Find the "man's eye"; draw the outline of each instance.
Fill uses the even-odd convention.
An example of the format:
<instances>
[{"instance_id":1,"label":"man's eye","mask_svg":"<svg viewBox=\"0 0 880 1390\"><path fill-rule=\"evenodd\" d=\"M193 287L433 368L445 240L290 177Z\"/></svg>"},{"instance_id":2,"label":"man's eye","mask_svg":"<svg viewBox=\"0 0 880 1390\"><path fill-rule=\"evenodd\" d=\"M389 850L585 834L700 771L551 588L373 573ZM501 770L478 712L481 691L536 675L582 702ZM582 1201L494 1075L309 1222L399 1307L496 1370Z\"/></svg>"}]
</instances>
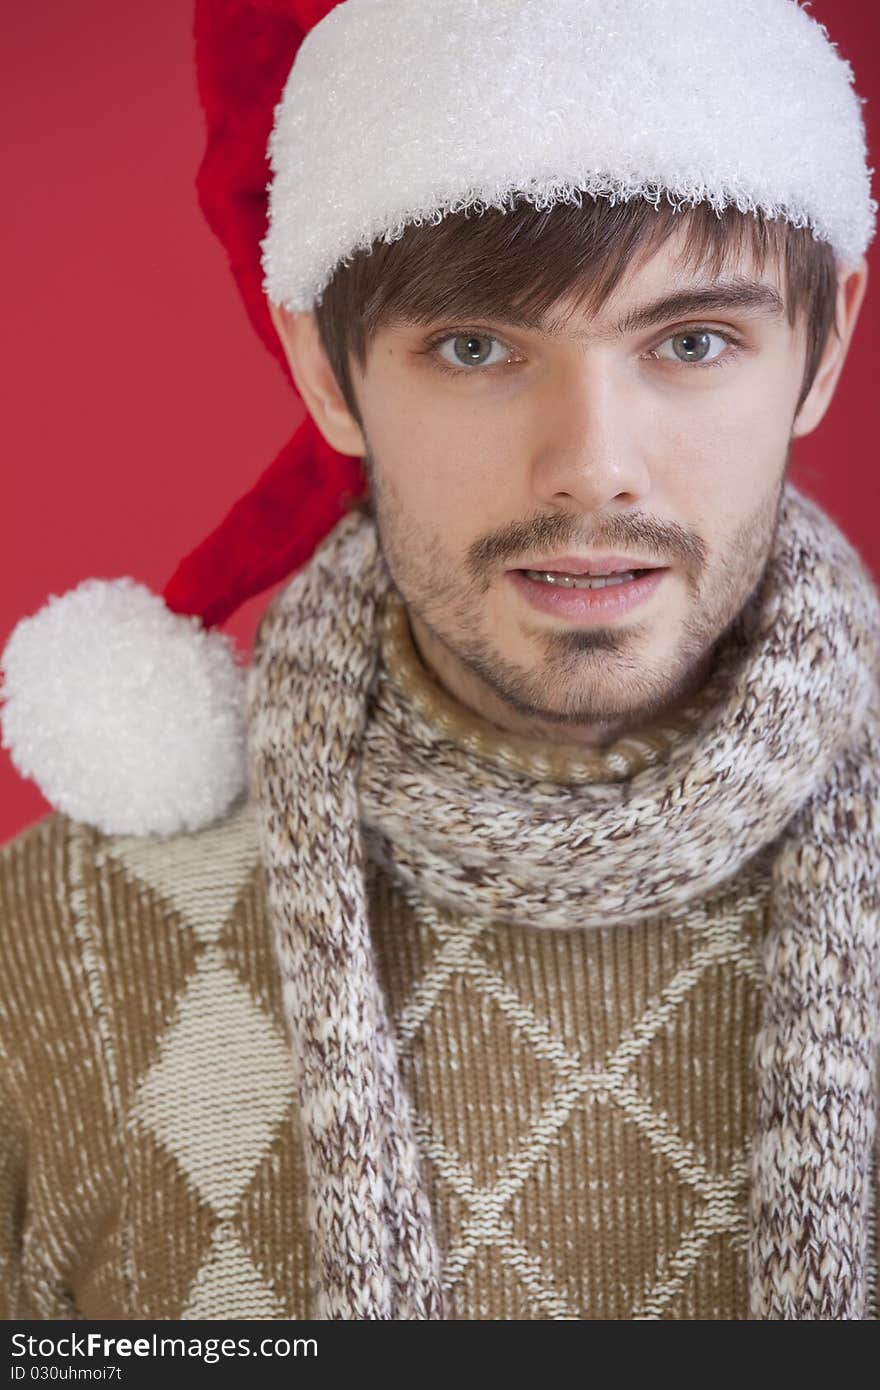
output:
<instances>
[{"instance_id":1,"label":"man's eye","mask_svg":"<svg viewBox=\"0 0 880 1390\"><path fill-rule=\"evenodd\" d=\"M676 331L648 355L684 366L727 366L738 355L739 343L732 335L707 328L698 327ZM668 353L662 351L668 344L671 348Z\"/></svg>"},{"instance_id":2,"label":"man's eye","mask_svg":"<svg viewBox=\"0 0 880 1390\"><path fill-rule=\"evenodd\" d=\"M457 333L438 334L427 342L424 349L438 369L452 376L463 377L502 366L510 360L514 350L495 335L475 330L464 330ZM739 355L741 344L733 334L697 325L680 330L670 335L647 354L649 358L691 368L723 367L732 363Z\"/></svg>"},{"instance_id":3,"label":"man's eye","mask_svg":"<svg viewBox=\"0 0 880 1390\"><path fill-rule=\"evenodd\" d=\"M501 340L488 333L465 331L455 334L448 334L434 338L427 344L427 350L433 354L436 365L441 369L459 375L502 364L509 359L511 351ZM448 352L440 351L449 344Z\"/></svg>"}]
</instances>

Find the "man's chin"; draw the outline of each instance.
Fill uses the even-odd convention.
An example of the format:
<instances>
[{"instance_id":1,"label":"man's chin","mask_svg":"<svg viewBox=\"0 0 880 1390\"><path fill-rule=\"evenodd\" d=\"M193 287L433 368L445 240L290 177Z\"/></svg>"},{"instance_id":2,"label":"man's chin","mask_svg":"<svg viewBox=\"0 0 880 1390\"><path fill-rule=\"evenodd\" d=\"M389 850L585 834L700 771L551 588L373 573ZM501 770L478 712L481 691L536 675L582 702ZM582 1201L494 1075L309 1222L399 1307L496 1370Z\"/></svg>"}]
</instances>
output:
<instances>
[{"instance_id":1,"label":"man's chin","mask_svg":"<svg viewBox=\"0 0 880 1390\"><path fill-rule=\"evenodd\" d=\"M610 741L619 734L657 717L666 704L663 695L643 691L639 698L634 698L631 684L625 687L617 680L607 679L585 686L582 678L564 696L557 681L551 689L524 686L504 688L493 682L493 692L521 732L527 730L537 738L546 737L551 740L602 744ZM500 711L493 716L498 723Z\"/></svg>"}]
</instances>

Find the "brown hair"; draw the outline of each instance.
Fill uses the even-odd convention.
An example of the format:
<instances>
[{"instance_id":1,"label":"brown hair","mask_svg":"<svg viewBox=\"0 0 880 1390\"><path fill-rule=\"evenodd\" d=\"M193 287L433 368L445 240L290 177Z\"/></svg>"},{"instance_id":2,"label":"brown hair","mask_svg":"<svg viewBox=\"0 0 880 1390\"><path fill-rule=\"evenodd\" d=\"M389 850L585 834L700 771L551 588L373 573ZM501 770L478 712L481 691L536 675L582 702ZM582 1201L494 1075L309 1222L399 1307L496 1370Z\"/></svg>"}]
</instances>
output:
<instances>
[{"instance_id":1,"label":"brown hair","mask_svg":"<svg viewBox=\"0 0 880 1390\"><path fill-rule=\"evenodd\" d=\"M570 295L593 315L602 307L636 257L652 255L687 219L687 238L681 264L718 276L727 261L749 253L759 275L769 255L786 268L783 289L789 323L794 328L800 313L807 314L807 352L798 410L809 392L831 328L840 335L836 320L837 266L831 245L814 238L810 229L729 207L719 215L707 202L677 212L668 201L656 205L641 197L613 204L606 197L583 195L582 205L559 203L542 212L522 198L507 211L490 207L474 217L466 211L447 215L438 223L410 224L396 242L375 241L369 252L359 251L338 268L315 311L320 337L349 411L363 429L350 372L351 357L364 371L370 344L379 327L400 317L418 323L445 317L504 319L511 307L542 317L557 301Z\"/></svg>"}]
</instances>

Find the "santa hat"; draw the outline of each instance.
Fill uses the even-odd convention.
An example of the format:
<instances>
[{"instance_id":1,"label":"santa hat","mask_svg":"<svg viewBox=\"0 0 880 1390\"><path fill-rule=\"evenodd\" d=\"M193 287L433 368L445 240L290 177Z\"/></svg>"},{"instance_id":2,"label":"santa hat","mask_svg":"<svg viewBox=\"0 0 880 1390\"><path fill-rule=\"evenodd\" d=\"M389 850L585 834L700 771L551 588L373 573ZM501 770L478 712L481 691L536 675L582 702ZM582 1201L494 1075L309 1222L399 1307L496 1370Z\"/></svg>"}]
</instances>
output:
<instances>
[{"instance_id":1,"label":"santa hat","mask_svg":"<svg viewBox=\"0 0 880 1390\"><path fill-rule=\"evenodd\" d=\"M509 209L522 197L542 209L590 195L739 209L809 228L846 264L856 264L873 239L878 204L872 199L863 118L852 71L819 23L795 0L449 0L195 0L195 53L208 139L197 180L201 209L224 245L254 327L289 376L289 368L267 309L267 297L295 312L314 308L337 269L378 241L462 210ZM2 655L2 740L20 774L33 778L54 807L107 833L167 834L204 827L222 815L246 787L243 672L230 639L215 629L247 599L297 571L366 487L361 463L330 448L310 418L212 533L179 564L160 597L131 579L88 580L17 624Z\"/></svg>"}]
</instances>

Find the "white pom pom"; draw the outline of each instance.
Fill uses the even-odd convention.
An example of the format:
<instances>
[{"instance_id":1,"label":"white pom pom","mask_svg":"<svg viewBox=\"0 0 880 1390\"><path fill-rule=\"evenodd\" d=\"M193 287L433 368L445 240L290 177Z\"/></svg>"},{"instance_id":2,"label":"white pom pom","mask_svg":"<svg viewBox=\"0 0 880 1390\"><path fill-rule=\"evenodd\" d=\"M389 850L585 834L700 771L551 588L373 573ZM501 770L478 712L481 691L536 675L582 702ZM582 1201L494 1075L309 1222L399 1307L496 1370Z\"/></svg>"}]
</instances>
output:
<instances>
[{"instance_id":1,"label":"white pom pom","mask_svg":"<svg viewBox=\"0 0 880 1390\"><path fill-rule=\"evenodd\" d=\"M2 655L3 741L18 771L36 782L52 806L109 834L169 834L201 828L221 816L246 786L243 668L237 665L231 638L204 627L198 618L173 614L160 597L128 577L114 580L89 579L62 596L52 596L41 610L17 624Z\"/></svg>"}]
</instances>

